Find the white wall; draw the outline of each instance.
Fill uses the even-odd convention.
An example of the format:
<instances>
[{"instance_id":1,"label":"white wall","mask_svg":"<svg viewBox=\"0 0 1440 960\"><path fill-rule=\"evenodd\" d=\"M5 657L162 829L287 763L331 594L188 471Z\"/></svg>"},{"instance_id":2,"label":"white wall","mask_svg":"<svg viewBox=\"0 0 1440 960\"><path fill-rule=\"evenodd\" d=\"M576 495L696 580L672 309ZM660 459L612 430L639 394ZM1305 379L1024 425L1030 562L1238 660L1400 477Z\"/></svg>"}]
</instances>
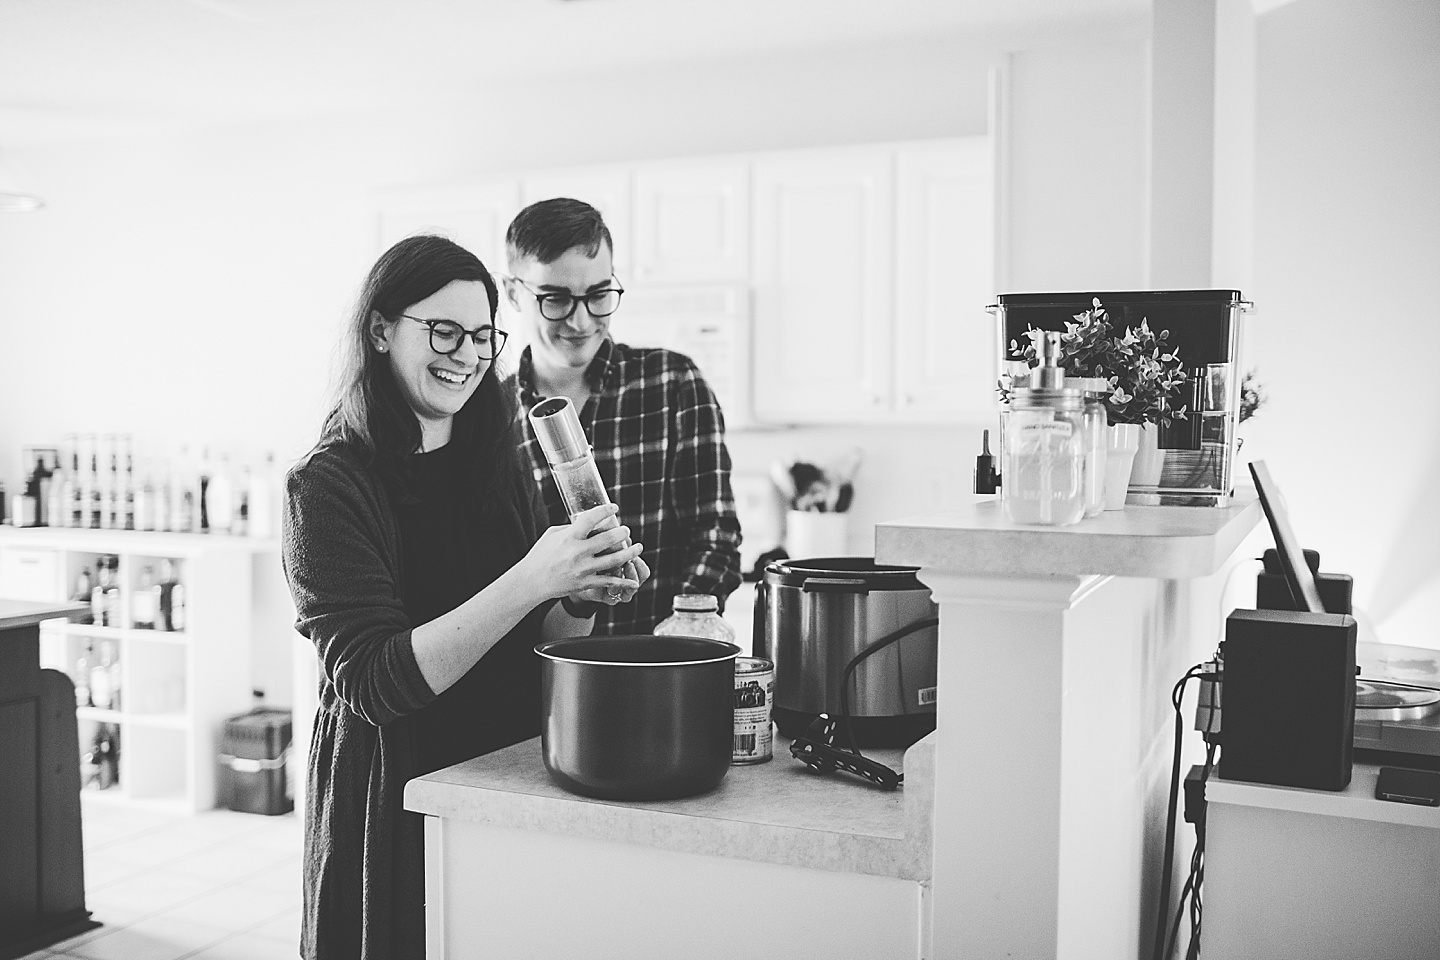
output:
<instances>
[{"instance_id":1,"label":"white wall","mask_svg":"<svg viewBox=\"0 0 1440 960\"><path fill-rule=\"evenodd\" d=\"M1271 395L1270 405L1243 428L1245 457L1265 458L1286 495L1299 539L1322 553L1322 568L1354 576L1357 603L1367 608L1382 641L1440 648L1432 609L1440 595L1440 510L1434 480L1440 470L1440 379L1432 372L1440 342L1440 302L1435 295L1440 236L1440 5L1402 0L1299 0L1260 16L1255 27L1254 281L1251 293L1259 309L1250 329L1250 359Z\"/></svg>"},{"instance_id":2,"label":"white wall","mask_svg":"<svg viewBox=\"0 0 1440 960\"><path fill-rule=\"evenodd\" d=\"M1010 289L1137 286L1142 282L1144 24L1131 24L1022 42L1012 38L885 45L561 82L528 82L475 94L474 106L433 105L402 116L354 116L31 150L20 157L49 206L41 215L0 217L0 476L11 488L21 478L20 446L57 441L67 432L132 432L141 449L169 455L181 440L223 448L242 460L271 449L286 463L309 448L325 410L332 347L339 324L375 252L369 198L378 187L454 180L529 167L983 133L987 125L989 70L1010 49L1014 221L1005 252L1012 266ZM941 427L802 429L732 437L737 469L763 473L771 460L799 455L829 461L857 444L870 450L855 500L851 545L866 551L875 520L938 509L967 491L982 424ZM288 693L288 626L280 618L257 652L258 682L282 703ZM561 154L546 149L554 117L572 131ZM1109 146L1102 157L1079 148L1097 132Z\"/></svg>"}]
</instances>

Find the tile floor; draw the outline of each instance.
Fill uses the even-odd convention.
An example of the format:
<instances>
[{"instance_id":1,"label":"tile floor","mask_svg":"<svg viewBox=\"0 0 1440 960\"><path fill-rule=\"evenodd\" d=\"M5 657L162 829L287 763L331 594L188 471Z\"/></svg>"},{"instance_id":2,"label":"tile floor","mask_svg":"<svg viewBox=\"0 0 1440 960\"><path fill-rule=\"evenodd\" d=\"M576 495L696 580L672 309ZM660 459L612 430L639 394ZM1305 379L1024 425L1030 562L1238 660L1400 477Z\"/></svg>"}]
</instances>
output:
<instances>
[{"instance_id":1,"label":"tile floor","mask_svg":"<svg viewBox=\"0 0 1440 960\"><path fill-rule=\"evenodd\" d=\"M25 960L284 960L297 959L300 907L301 827L295 814L272 817L218 810L191 816L169 814L124 806L82 794L86 896L88 909L104 925L79 937L57 943Z\"/></svg>"}]
</instances>

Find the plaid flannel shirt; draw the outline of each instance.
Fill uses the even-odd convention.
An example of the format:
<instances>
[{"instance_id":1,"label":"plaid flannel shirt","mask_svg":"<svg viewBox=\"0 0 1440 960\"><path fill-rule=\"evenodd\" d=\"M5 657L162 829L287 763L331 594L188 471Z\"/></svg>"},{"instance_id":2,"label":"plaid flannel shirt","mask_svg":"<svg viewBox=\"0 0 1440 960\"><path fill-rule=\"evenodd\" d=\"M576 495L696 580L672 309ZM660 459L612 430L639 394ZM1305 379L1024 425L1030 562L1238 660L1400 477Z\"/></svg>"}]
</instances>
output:
<instances>
[{"instance_id":1,"label":"plaid flannel shirt","mask_svg":"<svg viewBox=\"0 0 1440 960\"><path fill-rule=\"evenodd\" d=\"M585 372L592 394L580 412L581 424L591 444L600 475L633 539L641 544L652 575L630 603L600 609L595 634L647 634L672 612L672 598L679 593L715 594L722 604L740 582L740 531L730 480L731 461L724 440L724 420L718 402L693 362L682 354L658 348L635 348L606 339ZM517 376L525 425L523 445L552 523L567 523L569 518L527 415L544 398L536 391L531 350L522 352Z\"/></svg>"}]
</instances>

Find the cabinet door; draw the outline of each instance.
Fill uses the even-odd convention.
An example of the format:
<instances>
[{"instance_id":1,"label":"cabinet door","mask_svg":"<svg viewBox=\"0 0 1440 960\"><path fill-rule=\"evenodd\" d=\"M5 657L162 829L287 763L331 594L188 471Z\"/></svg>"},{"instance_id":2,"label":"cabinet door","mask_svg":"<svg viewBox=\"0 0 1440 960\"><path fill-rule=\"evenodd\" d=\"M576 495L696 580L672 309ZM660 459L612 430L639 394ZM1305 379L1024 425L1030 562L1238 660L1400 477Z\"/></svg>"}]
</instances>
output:
<instances>
[{"instance_id":1,"label":"cabinet door","mask_svg":"<svg viewBox=\"0 0 1440 960\"><path fill-rule=\"evenodd\" d=\"M746 281L749 275L749 170L743 162L716 163L655 165L638 169L634 177L634 277L647 282Z\"/></svg>"},{"instance_id":2,"label":"cabinet door","mask_svg":"<svg viewBox=\"0 0 1440 960\"><path fill-rule=\"evenodd\" d=\"M511 179L463 186L414 189L383 194L378 197L378 245L381 252L400 239L423 232L439 233L452 239L475 254L492 273L505 273L504 236L511 220L520 208L518 184Z\"/></svg>"},{"instance_id":3,"label":"cabinet door","mask_svg":"<svg viewBox=\"0 0 1440 960\"><path fill-rule=\"evenodd\" d=\"M572 170L545 171L523 177L521 185L521 204L526 206L544 199L567 197L583 201L593 206L601 213L612 236L615 269L623 286L626 279L622 272L629 270L632 263L631 187L629 170L609 168L577 168Z\"/></svg>"},{"instance_id":4,"label":"cabinet door","mask_svg":"<svg viewBox=\"0 0 1440 960\"><path fill-rule=\"evenodd\" d=\"M994 289L991 155L988 137L977 137L935 146L902 147L897 155L896 216L895 407L897 417L907 419L994 413L996 368L995 323L984 308L993 301Z\"/></svg>"},{"instance_id":5,"label":"cabinet door","mask_svg":"<svg viewBox=\"0 0 1440 960\"><path fill-rule=\"evenodd\" d=\"M799 423L868 420L883 416L890 407L893 201L891 153L814 151L758 160L753 168L754 402L756 420Z\"/></svg>"}]
</instances>

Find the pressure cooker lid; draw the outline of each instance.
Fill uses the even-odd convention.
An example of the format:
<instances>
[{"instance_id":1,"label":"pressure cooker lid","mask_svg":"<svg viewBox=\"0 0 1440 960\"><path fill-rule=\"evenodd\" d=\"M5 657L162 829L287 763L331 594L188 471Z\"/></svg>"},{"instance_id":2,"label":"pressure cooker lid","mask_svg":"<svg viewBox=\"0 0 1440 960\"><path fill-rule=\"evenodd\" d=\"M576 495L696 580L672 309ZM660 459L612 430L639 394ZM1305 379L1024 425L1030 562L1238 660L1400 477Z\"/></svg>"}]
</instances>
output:
<instances>
[{"instance_id":1,"label":"pressure cooker lid","mask_svg":"<svg viewBox=\"0 0 1440 960\"><path fill-rule=\"evenodd\" d=\"M877 564L872 557L828 557L824 558L789 559L772 561L765 567L765 579L768 584L803 587L808 580L856 581L854 587L858 590L928 590L916 575L920 567Z\"/></svg>"}]
</instances>

